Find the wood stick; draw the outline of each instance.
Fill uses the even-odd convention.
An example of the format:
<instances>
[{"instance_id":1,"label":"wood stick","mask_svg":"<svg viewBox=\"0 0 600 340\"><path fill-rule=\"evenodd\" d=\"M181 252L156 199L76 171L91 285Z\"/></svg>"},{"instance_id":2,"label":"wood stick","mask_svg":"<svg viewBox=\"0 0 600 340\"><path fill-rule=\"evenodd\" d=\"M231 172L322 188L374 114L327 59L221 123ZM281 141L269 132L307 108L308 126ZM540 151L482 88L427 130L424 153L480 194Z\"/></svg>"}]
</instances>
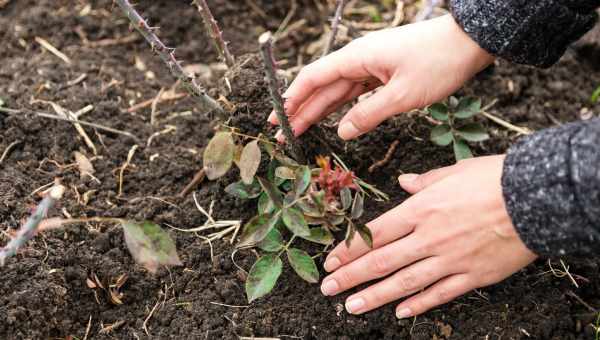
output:
<instances>
[{"instance_id":1,"label":"wood stick","mask_svg":"<svg viewBox=\"0 0 600 340\"><path fill-rule=\"evenodd\" d=\"M292 153L292 154L298 162L304 164L306 161L303 151L295 137L284 108L284 102L280 92L280 83L277 77L276 67L272 49L272 34L269 32L265 32L259 38L260 48L266 72L266 78L272 99L273 106L284 135Z\"/></svg>"},{"instance_id":2,"label":"wood stick","mask_svg":"<svg viewBox=\"0 0 600 340\"><path fill-rule=\"evenodd\" d=\"M325 46L323 51L322 56L323 57L329 54L332 47L334 46L338 31L340 23L343 17L343 12L346 5L346 0L338 0L337 6L334 17L333 16L330 35Z\"/></svg>"}]
</instances>

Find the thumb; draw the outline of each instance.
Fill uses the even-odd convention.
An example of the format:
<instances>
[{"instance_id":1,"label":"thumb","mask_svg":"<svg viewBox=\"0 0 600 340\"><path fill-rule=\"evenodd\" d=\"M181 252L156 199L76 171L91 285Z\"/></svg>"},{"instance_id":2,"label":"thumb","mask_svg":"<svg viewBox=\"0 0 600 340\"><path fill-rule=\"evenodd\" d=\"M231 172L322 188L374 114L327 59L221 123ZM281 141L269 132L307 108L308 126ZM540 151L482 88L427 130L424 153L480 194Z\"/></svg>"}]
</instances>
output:
<instances>
[{"instance_id":1,"label":"thumb","mask_svg":"<svg viewBox=\"0 0 600 340\"><path fill-rule=\"evenodd\" d=\"M345 140L351 139L359 136L373 129L383 121L397 113L402 112L402 108L397 105L401 96L399 93L401 87L395 86L390 82L380 90L368 98L361 101L354 106L342 119L339 126L338 131L339 136Z\"/></svg>"},{"instance_id":2,"label":"thumb","mask_svg":"<svg viewBox=\"0 0 600 340\"><path fill-rule=\"evenodd\" d=\"M415 194L432 185L453 174L457 173L461 169L456 165L451 166L432 170L420 175L416 174L405 174L398 177L399 185L405 190L411 194Z\"/></svg>"}]
</instances>

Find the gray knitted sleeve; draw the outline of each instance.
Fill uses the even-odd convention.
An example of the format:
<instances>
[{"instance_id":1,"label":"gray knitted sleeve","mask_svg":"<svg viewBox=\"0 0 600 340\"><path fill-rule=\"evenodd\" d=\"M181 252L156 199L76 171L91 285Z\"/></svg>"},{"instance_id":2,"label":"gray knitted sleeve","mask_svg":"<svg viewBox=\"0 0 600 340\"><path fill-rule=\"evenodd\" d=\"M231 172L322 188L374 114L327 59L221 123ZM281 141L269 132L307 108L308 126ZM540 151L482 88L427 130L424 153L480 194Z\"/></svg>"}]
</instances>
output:
<instances>
[{"instance_id":1,"label":"gray knitted sleeve","mask_svg":"<svg viewBox=\"0 0 600 340\"><path fill-rule=\"evenodd\" d=\"M504 164L502 183L504 196L509 214L524 243L533 251L541 255L584 254L600 254L600 118L588 121L572 123L557 128L547 129L521 139L510 149Z\"/></svg>"},{"instance_id":2,"label":"gray knitted sleeve","mask_svg":"<svg viewBox=\"0 0 600 340\"><path fill-rule=\"evenodd\" d=\"M595 24L597 17L594 9L600 5L600 0L450 0L450 8L455 18L467 34L489 53L516 63L545 67L551 66L562 56L569 44L577 40Z\"/></svg>"}]
</instances>

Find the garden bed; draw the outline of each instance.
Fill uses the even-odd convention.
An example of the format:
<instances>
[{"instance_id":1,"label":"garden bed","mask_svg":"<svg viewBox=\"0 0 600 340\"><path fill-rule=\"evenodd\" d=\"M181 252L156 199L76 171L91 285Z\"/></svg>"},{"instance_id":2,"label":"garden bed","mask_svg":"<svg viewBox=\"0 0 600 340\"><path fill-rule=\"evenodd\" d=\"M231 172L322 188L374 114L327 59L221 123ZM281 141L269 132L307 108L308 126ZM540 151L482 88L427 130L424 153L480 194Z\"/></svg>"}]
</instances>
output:
<instances>
[{"instance_id":1,"label":"garden bed","mask_svg":"<svg viewBox=\"0 0 600 340\"><path fill-rule=\"evenodd\" d=\"M547 259L541 259L500 284L474 292L414 319L397 321L392 304L358 317L343 312L344 295L324 298L318 286L299 280L286 264L282 278L271 294L248 305L243 281L257 255L251 250L237 251L234 264L229 236L212 244L212 248L194 233L180 232L168 226L185 229L202 225L206 219L197 209L192 195L177 196L202 166L202 151L214 133L215 122L196 110L194 100L184 98L155 105L156 124L150 124L151 106L128 114L130 105L154 98L162 87L168 90L175 81L110 1L40 1L12 0L0 9L0 97L8 108L54 112L48 100L72 111L94 105L81 119L131 133L138 139L93 128L85 128L98 151L95 157L71 124L28 114L0 114L0 153L13 145L0 164L0 231L16 228L37 200L36 190L59 177L68 189L57 212L78 216L103 216L155 221L171 233L184 266L161 270L154 276L135 263L125 247L121 230L110 225L94 223L41 234L0 270L0 339L167 339L234 339L239 336L315 339L592 339L600 300L599 259L563 259L579 288L567 277L552 274ZM544 71L500 62L478 75L461 93L482 98L485 104L497 100L490 112L514 124L536 130L594 116L600 107L590 104L589 96L600 83L599 43L593 34L570 50L557 65ZM421 172L454 163L451 148L440 148L429 141L430 122L418 111L390 119L373 132L347 144L340 141L330 120L321 125L323 133L307 134L302 140L310 157L335 151L360 177L391 195L389 203L367 201L365 222L404 201L407 196L396 184L399 173ZM234 108L230 124L247 133L274 132L265 120L272 108L257 53L257 38L266 28L275 32L291 8L287 1L255 1L266 16L241 1L208 1L242 67L227 74L232 89L225 98ZM212 63L218 59L205 35L196 10L186 1L140 1L137 7L159 31L166 44L177 47L177 56L189 63ZM307 0L301 3L294 17L307 19L306 25L277 42L277 56L285 61L283 68L293 67L307 44L319 39L328 14ZM255 214L255 207L222 192L234 175L215 182L203 182L195 192L199 204L207 209L214 201L214 218L247 220ZM480 117L493 138L472 148L477 155L502 153L515 141L517 134ZM129 276L122 288L122 304L115 303L103 290L90 288L86 280L95 275L106 284L124 274ZM82 178L73 163L75 150L90 155L97 180ZM212 76L202 79L213 96L226 92L222 71L214 67ZM368 168L383 157L396 139L400 143L388 163L370 173ZM35 38L44 38L69 58L69 64L42 48ZM119 196L118 174L134 144L140 145L124 173L122 192ZM550 259L554 269L564 270L558 259ZM0 234L1 244L8 242L7 234Z\"/></svg>"}]
</instances>

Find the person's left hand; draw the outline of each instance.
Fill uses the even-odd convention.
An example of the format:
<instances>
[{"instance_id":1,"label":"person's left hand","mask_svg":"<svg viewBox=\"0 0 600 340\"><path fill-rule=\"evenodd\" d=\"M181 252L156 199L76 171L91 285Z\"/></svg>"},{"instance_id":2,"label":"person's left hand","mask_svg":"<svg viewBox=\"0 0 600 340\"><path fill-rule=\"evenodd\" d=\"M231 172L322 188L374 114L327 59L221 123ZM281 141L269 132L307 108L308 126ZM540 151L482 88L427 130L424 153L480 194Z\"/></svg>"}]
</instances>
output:
<instances>
[{"instance_id":1,"label":"person's left hand","mask_svg":"<svg viewBox=\"0 0 600 340\"><path fill-rule=\"evenodd\" d=\"M327 256L324 269L333 273L324 279L321 288L324 295L334 295L371 280L386 278L351 296L345 301L348 313L361 314L396 300L410 296L396 307L397 318L405 318L417 315L477 288L499 282L535 260L536 255L528 249L520 239L507 212L502 194L501 179L504 155L470 159L449 167L434 170L422 175L404 175L398 178L402 187L414 195L392 210L367 224L373 235L373 247L371 251L360 238L355 239L349 248L342 242Z\"/></svg>"}]
</instances>

